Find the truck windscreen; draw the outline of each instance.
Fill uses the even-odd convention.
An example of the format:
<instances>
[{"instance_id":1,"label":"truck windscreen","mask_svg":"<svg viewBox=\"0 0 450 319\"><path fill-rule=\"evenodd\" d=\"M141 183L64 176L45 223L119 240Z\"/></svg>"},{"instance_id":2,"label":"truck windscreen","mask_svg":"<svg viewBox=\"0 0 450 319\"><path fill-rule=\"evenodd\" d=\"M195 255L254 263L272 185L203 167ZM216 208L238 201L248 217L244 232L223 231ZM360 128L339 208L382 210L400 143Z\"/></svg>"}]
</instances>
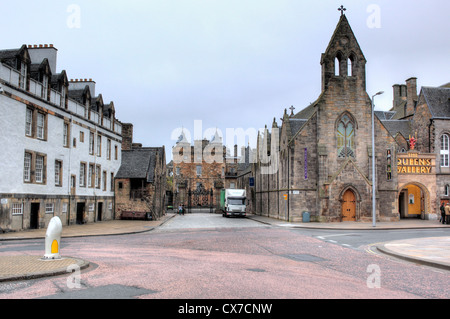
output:
<instances>
[{"instance_id":1,"label":"truck windscreen","mask_svg":"<svg viewBox=\"0 0 450 319\"><path fill-rule=\"evenodd\" d=\"M245 198L228 198L228 205L245 205Z\"/></svg>"}]
</instances>

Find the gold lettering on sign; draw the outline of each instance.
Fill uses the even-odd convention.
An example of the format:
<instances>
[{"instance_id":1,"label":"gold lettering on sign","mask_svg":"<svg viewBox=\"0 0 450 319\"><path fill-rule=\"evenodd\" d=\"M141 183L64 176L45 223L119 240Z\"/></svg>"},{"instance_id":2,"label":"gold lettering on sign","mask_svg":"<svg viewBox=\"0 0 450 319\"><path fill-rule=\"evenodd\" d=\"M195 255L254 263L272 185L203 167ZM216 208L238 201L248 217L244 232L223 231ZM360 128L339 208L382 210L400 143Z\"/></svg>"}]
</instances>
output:
<instances>
[{"instance_id":1,"label":"gold lettering on sign","mask_svg":"<svg viewBox=\"0 0 450 319\"><path fill-rule=\"evenodd\" d=\"M419 158L418 154L412 153L413 154L408 154L408 158L399 158L397 167L399 174L432 174L432 160L425 158Z\"/></svg>"}]
</instances>

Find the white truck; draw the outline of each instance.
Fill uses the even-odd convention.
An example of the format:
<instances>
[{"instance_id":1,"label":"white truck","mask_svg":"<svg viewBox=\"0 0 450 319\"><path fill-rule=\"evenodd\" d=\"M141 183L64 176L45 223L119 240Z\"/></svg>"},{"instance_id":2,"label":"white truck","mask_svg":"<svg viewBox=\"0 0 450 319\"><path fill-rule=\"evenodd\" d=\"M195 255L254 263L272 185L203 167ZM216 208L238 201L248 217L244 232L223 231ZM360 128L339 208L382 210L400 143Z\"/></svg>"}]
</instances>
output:
<instances>
[{"instance_id":1,"label":"white truck","mask_svg":"<svg viewBox=\"0 0 450 319\"><path fill-rule=\"evenodd\" d=\"M238 216L245 217L246 215L247 200L246 195L246 190L242 189L222 189L221 193L220 202L223 217Z\"/></svg>"}]
</instances>

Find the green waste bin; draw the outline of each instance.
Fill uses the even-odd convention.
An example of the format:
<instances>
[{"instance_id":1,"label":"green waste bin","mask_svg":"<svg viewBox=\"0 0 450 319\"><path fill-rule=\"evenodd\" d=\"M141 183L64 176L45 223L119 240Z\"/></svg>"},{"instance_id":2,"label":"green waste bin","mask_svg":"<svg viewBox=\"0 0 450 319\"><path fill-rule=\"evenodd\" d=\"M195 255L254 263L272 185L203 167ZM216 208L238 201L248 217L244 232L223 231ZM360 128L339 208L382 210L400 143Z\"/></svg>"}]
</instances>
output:
<instances>
[{"instance_id":1,"label":"green waste bin","mask_svg":"<svg viewBox=\"0 0 450 319\"><path fill-rule=\"evenodd\" d=\"M305 211L304 213L303 211L302 219L304 223L309 223L310 221L310 213Z\"/></svg>"}]
</instances>

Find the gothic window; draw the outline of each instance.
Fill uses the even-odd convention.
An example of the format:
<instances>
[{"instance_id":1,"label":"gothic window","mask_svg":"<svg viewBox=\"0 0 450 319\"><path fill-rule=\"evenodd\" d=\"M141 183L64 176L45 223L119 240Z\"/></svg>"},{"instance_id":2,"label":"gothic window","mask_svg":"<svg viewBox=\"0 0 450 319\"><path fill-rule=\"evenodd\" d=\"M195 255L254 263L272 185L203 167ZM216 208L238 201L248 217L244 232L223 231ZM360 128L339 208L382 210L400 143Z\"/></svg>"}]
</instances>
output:
<instances>
[{"instance_id":1,"label":"gothic window","mask_svg":"<svg viewBox=\"0 0 450 319\"><path fill-rule=\"evenodd\" d=\"M338 58L336 56L335 61L335 76L339 76L340 74L340 62Z\"/></svg>"},{"instance_id":2,"label":"gothic window","mask_svg":"<svg viewBox=\"0 0 450 319\"><path fill-rule=\"evenodd\" d=\"M441 142L440 159L441 167L450 167L449 160L450 151L449 143L450 145L450 140L449 135L445 134L441 136Z\"/></svg>"},{"instance_id":3,"label":"gothic window","mask_svg":"<svg viewBox=\"0 0 450 319\"><path fill-rule=\"evenodd\" d=\"M348 68L347 73L348 76L353 76L352 65L352 61L349 57L347 65Z\"/></svg>"},{"instance_id":4,"label":"gothic window","mask_svg":"<svg viewBox=\"0 0 450 319\"><path fill-rule=\"evenodd\" d=\"M347 61L347 75L351 77L351 76L355 76L355 59L355 55L352 53L349 57Z\"/></svg>"},{"instance_id":5,"label":"gothic window","mask_svg":"<svg viewBox=\"0 0 450 319\"><path fill-rule=\"evenodd\" d=\"M341 119L338 124L337 129L337 139L338 157L342 158L351 157L355 157L355 126L351 119L350 119L349 115L345 114Z\"/></svg>"},{"instance_id":6,"label":"gothic window","mask_svg":"<svg viewBox=\"0 0 450 319\"><path fill-rule=\"evenodd\" d=\"M337 52L337 53L334 60L335 76L341 76L345 75L346 70L345 69L345 62L346 58L344 56L341 52Z\"/></svg>"}]
</instances>

